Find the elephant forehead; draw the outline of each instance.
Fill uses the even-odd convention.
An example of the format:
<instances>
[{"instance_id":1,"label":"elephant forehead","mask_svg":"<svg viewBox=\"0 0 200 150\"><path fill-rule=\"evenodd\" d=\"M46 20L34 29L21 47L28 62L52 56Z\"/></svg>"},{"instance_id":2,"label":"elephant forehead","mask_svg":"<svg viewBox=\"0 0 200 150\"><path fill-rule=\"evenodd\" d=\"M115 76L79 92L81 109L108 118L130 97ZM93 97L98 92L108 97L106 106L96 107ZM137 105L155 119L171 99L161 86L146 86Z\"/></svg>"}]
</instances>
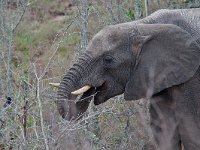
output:
<instances>
[{"instance_id":1,"label":"elephant forehead","mask_svg":"<svg viewBox=\"0 0 200 150\"><path fill-rule=\"evenodd\" d=\"M118 47L126 43L128 38L125 32L121 31L121 29L113 27L114 28L111 27L104 29L97 33L91 41L88 47L88 49L97 53L102 52L100 53L109 51L114 50Z\"/></svg>"}]
</instances>

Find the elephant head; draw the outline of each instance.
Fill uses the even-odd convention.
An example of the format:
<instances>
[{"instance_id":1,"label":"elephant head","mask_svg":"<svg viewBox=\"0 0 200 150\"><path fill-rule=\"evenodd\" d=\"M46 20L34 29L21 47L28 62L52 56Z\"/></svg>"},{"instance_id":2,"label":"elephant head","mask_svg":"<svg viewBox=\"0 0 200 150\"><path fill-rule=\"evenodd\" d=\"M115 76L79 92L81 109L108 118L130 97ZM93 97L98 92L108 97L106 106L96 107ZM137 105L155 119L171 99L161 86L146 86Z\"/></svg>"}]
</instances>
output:
<instances>
[{"instance_id":1,"label":"elephant head","mask_svg":"<svg viewBox=\"0 0 200 150\"><path fill-rule=\"evenodd\" d=\"M191 78L195 73L199 66L200 49L189 33L174 25L162 24L136 24L124 23L126 24L121 24L109 26L103 29L98 33L94 37L90 42L86 50L72 67L71 67L62 80L58 89L58 95L57 104L59 112L63 118L69 119L76 118L86 111L92 98L94 98L94 104L97 105L106 101L110 98L123 93L125 100L136 100L142 98L149 97L165 89L185 82ZM77 100L75 100L77 95L83 93L83 95Z\"/></svg>"}]
</instances>

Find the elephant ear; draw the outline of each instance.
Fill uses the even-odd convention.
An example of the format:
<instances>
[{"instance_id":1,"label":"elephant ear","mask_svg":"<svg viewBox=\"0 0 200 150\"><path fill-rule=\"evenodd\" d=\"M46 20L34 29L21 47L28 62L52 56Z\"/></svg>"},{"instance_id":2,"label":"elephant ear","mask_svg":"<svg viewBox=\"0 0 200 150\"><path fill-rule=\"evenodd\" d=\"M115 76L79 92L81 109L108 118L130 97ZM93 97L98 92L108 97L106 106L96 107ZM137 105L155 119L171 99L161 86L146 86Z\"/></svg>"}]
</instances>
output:
<instances>
[{"instance_id":1,"label":"elephant ear","mask_svg":"<svg viewBox=\"0 0 200 150\"><path fill-rule=\"evenodd\" d=\"M127 83L125 88L124 97L127 100L135 100L146 97L148 98L157 93L165 89L185 82L191 78L195 73L199 67L200 59L200 47L191 36L189 33L174 25L158 24L150 25L138 25L138 32L141 34L139 40L141 46L136 45L132 45L132 50L134 54L138 52L136 62L132 73L130 78ZM147 37L150 36L152 37L144 41L142 37ZM137 43L136 41L132 44Z\"/></svg>"}]
</instances>

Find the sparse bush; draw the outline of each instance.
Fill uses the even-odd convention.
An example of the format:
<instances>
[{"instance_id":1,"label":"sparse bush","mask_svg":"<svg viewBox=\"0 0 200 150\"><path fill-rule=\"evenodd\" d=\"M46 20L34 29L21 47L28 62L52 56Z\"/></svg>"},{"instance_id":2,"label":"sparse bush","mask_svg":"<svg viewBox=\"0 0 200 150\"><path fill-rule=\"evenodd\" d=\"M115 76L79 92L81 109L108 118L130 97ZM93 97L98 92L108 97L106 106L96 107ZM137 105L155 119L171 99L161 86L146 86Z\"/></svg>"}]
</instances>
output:
<instances>
[{"instance_id":1,"label":"sparse bush","mask_svg":"<svg viewBox=\"0 0 200 150\"><path fill-rule=\"evenodd\" d=\"M77 150L81 149L94 150L119 150L123 149L140 150L146 144L152 142L152 136L149 129L148 101L124 102L121 96L114 98L110 101L97 107L92 104L84 118L79 121L73 122L68 122L59 116L55 105L56 93L57 89L49 86L48 82L59 82L66 70L76 58L75 55L85 47L90 39L101 29L106 25L135 20L134 0L88 1L87 16L84 29L80 27L80 9L74 1L55 0L29 1L22 0L21 2L26 4L23 8L20 4L16 5L18 1L9 1L0 0L0 8L1 8L9 3L9 12L13 15L18 7L25 11L25 6L28 7L22 18L11 18L4 20L10 23L7 27L11 27L15 23L17 27L15 32L6 30L2 20L5 13L0 9L0 93L0 149L64 149ZM165 0L153 0L148 6L148 14L160 8L179 8L190 7L194 4L199 6L198 2L194 0L189 0L185 1L179 0L170 1L169 5ZM139 0L139 18L145 17L145 6L143 0ZM12 101L8 106L8 97L11 92ZM11 48L12 54L7 53L6 48ZM6 84L6 80L9 76L10 85ZM8 71L6 76L7 68L12 73L11 77ZM6 47L8 42L11 47ZM80 36L83 31L84 35Z\"/></svg>"}]
</instances>

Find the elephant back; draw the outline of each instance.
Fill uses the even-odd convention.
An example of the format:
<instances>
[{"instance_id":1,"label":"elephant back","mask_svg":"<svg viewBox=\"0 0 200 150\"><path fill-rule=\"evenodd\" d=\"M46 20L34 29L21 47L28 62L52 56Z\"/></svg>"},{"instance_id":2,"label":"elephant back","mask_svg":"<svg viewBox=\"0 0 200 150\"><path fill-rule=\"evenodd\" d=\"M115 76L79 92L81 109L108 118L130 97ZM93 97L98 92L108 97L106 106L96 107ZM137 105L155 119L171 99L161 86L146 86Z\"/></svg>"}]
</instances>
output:
<instances>
[{"instance_id":1,"label":"elephant back","mask_svg":"<svg viewBox=\"0 0 200 150\"><path fill-rule=\"evenodd\" d=\"M193 9L178 9L174 10L162 9L155 12L149 16L143 19L137 21L137 23L154 24L173 24L178 26L186 31L193 37L196 42L200 45L200 8L195 8Z\"/></svg>"}]
</instances>

